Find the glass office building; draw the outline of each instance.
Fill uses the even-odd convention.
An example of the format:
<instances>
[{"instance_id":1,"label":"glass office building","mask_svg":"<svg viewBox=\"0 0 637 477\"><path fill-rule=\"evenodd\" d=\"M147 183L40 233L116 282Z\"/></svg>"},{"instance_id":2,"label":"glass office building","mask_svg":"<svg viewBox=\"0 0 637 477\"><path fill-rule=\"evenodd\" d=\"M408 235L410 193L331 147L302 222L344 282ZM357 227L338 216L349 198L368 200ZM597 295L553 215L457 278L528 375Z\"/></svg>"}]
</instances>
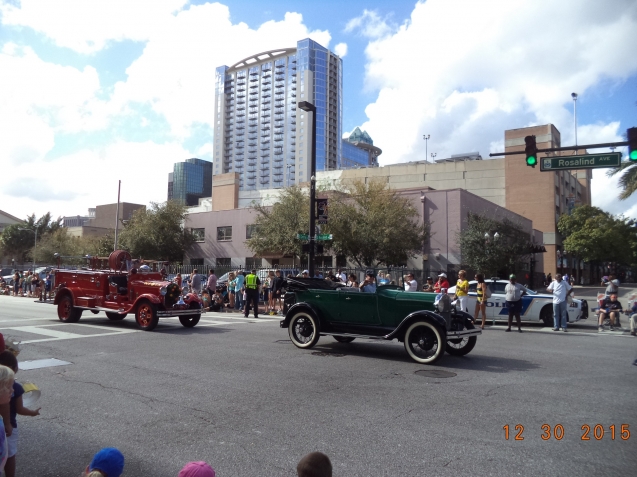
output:
<instances>
[{"instance_id":1,"label":"glass office building","mask_svg":"<svg viewBox=\"0 0 637 477\"><path fill-rule=\"evenodd\" d=\"M201 159L191 158L183 162L175 163L172 175L172 199L178 201L187 206L197 206L200 198L212 197L212 163ZM171 193L169 182L169 198Z\"/></svg>"},{"instance_id":2,"label":"glass office building","mask_svg":"<svg viewBox=\"0 0 637 477\"><path fill-rule=\"evenodd\" d=\"M373 145L373 140L366 131L362 131L357 126L347 139L342 139L342 150L341 169L347 169L365 167L378 167L378 156L383 153L381 149Z\"/></svg>"},{"instance_id":3,"label":"glass office building","mask_svg":"<svg viewBox=\"0 0 637 477\"><path fill-rule=\"evenodd\" d=\"M239 172L240 191L285 187L309 180L312 124L312 115L297 108L298 101L308 101L316 106L316 154L318 171L339 169L341 164L342 82L342 59L309 38L298 42L296 48L269 51L249 57L230 67L221 66L216 69L215 102L215 120L214 175Z\"/></svg>"}]
</instances>

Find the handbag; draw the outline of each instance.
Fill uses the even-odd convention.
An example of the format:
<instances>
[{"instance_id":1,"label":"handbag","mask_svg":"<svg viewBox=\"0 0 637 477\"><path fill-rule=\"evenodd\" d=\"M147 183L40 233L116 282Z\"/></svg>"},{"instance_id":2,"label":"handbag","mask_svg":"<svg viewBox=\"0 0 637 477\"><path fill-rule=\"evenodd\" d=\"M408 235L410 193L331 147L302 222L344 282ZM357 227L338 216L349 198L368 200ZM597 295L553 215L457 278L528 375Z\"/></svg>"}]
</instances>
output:
<instances>
[{"instance_id":1,"label":"handbag","mask_svg":"<svg viewBox=\"0 0 637 477\"><path fill-rule=\"evenodd\" d=\"M487 286L486 286L484 291L484 295L486 299L491 298L492 294L491 289Z\"/></svg>"}]
</instances>

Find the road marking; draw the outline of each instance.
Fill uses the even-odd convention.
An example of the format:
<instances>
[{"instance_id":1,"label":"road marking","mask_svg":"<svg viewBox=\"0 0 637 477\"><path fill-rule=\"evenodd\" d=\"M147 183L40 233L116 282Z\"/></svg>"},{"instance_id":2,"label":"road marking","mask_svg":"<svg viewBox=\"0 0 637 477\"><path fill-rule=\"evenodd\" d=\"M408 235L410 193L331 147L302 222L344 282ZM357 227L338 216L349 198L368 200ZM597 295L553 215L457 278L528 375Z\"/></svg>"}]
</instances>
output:
<instances>
[{"instance_id":1,"label":"road marking","mask_svg":"<svg viewBox=\"0 0 637 477\"><path fill-rule=\"evenodd\" d=\"M19 367L20 371L38 369L48 367L52 367L69 365L74 363L64 361L54 358L49 358L47 359L43 359L27 361L21 361Z\"/></svg>"}]
</instances>

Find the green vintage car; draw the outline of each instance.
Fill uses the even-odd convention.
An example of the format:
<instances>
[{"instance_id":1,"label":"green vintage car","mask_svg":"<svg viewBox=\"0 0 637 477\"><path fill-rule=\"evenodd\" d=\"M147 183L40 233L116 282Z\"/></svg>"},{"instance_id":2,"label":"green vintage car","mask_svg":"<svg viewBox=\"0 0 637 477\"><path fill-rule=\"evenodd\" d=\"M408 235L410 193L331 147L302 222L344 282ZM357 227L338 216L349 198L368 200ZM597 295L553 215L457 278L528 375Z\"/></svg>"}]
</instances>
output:
<instances>
[{"instance_id":1,"label":"green vintage car","mask_svg":"<svg viewBox=\"0 0 637 477\"><path fill-rule=\"evenodd\" d=\"M285 319L280 322L280 327L288 329L290 339L297 347L305 349L313 347L318 341L320 336L330 335L342 343L349 343L358 338L368 338L403 341L408 355L415 361L422 364L432 364L443 356L445 350L450 354L458 356L465 355L472 350L481 331L474 326L471 315L454 309L447 313L438 312L434 305L435 293L407 292L402 288L394 285L379 286L374 293L365 293L356 288L349 288L340 283L308 278L288 278L284 305Z\"/></svg>"}]
</instances>

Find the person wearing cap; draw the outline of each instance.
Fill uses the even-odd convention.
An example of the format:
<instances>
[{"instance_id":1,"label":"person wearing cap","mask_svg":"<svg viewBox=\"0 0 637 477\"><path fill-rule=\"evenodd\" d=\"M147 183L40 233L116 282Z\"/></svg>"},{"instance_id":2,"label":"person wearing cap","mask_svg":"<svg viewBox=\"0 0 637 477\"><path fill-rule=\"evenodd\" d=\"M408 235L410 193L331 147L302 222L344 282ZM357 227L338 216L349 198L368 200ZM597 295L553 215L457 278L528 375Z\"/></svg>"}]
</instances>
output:
<instances>
[{"instance_id":1,"label":"person wearing cap","mask_svg":"<svg viewBox=\"0 0 637 477\"><path fill-rule=\"evenodd\" d=\"M191 462L185 465L181 470L178 475L178 477L215 477L215 471L210 465L203 461L199 461L195 462Z\"/></svg>"},{"instance_id":2,"label":"person wearing cap","mask_svg":"<svg viewBox=\"0 0 637 477\"><path fill-rule=\"evenodd\" d=\"M448 289L450 286L445 273L442 273L438 275L438 280L434 286L434 290L436 293L440 293L442 288Z\"/></svg>"},{"instance_id":3,"label":"person wearing cap","mask_svg":"<svg viewBox=\"0 0 637 477\"><path fill-rule=\"evenodd\" d=\"M376 290L375 275L372 270L367 270L365 278L363 282L358 286L362 292L374 293Z\"/></svg>"},{"instance_id":4,"label":"person wearing cap","mask_svg":"<svg viewBox=\"0 0 637 477\"><path fill-rule=\"evenodd\" d=\"M550 283L546 291L553 294L553 299L554 325L553 331L559 331L560 327L565 333L567 330L567 320L568 316L567 311L567 297L574 291L568 281L564 280L558 272L555 277L555 280Z\"/></svg>"},{"instance_id":5,"label":"person wearing cap","mask_svg":"<svg viewBox=\"0 0 637 477\"><path fill-rule=\"evenodd\" d=\"M92 477L100 475L104 477L120 477L124 468L124 456L118 449L110 447L112 448L104 448L97 452L90 463L85 470L84 476L90 476Z\"/></svg>"},{"instance_id":6,"label":"person wearing cap","mask_svg":"<svg viewBox=\"0 0 637 477\"><path fill-rule=\"evenodd\" d=\"M426 282L423 286L422 290L424 291L422 292L434 292L434 287L433 278L429 276L428 278L427 276Z\"/></svg>"},{"instance_id":7,"label":"person wearing cap","mask_svg":"<svg viewBox=\"0 0 637 477\"><path fill-rule=\"evenodd\" d=\"M513 316L515 316L518 327L518 331L522 333L521 324L521 317L520 317L522 306L522 295L528 291L526 287L516 282L516 275L511 274L509 278L510 283L505 286L505 293L508 311L508 327L505 331L510 332L511 330Z\"/></svg>"},{"instance_id":8,"label":"person wearing cap","mask_svg":"<svg viewBox=\"0 0 637 477\"><path fill-rule=\"evenodd\" d=\"M256 269L252 269L251 271L245 278L246 301L245 308L244 317L248 317L250 310L251 303L254 308L254 317L258 319L259 301L259 292L260 280L256 274Z\"/></svg>"}]
</instances>

